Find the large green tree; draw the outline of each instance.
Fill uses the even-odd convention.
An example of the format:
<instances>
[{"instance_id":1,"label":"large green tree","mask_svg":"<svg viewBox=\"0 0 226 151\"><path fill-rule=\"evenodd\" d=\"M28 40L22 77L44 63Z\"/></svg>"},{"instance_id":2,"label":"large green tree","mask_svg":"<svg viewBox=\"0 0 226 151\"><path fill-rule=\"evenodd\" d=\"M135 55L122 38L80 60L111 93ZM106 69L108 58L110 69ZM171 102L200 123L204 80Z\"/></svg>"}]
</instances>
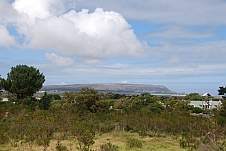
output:
<instances>
[{"instance_id":1,"label":"large green tree","mask_svg":"<svg viewBox=\"0 0 226 151\"><path fill-rule=\"evenodd\" d=\"M198 94L200 93L189 93L191 94L187 94L184 98L186 100L194 100L192 101L196 100L198 101L202 100L202 96L200 95Z\"/></svg>"},{"instance_id":2,"label":"large green tree","mask_svg":"<svg viewBox=\"0 0 226 151\"><path fill-rule=\"evenodd\" d=\"M30 67L26 65L17 65L16 67L12 67L10 72L7 75L7 79L1 79L1 84L3 88L7 91L12 92L10 93L16 94L17 98L22 98L31 96L40 89L41 89L43 84L45 80L45 76L37 69L31 66L32 67Z\"/></svg>"},{"instance_id":3,"label":"large green tree","mask_svg":"<svg viewBox=\"0 0 226 151\"><path fill-rule=\"evenodd\" d=\"M223 97L225 97L226 91L226 87L219 87L218 94L219 95L223 95Z\"/></svg>"},{"instance_id":4,"label":"large green tree","mask_svg":"<svg viewBox=\"0 0 226 151\"><path fill-rule=\"evenodd\" d=\"M95 88L89 88L88 87L80 89L80 91L76 93L75 98L75 99L77 103L86 105L87 109L92 110L91 107L94 107L97 100L99 100L99 95L98 90L93 89Z\"/></svg>"}]
</instances>

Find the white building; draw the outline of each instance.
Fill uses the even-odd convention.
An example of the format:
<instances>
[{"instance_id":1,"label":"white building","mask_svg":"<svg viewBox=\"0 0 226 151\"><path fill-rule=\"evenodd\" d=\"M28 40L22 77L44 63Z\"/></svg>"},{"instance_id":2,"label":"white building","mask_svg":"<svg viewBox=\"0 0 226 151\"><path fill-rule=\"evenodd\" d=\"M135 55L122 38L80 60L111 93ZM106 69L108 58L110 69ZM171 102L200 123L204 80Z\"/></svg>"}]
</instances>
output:
<instances>
[{"instance_id":1,"label":"white building","mask_svg":"<svg viewBox=\"0 0 226 151\"><path fill-rule=\"evenodd\" d=\"M4 99L0 101L4 102L8 102L9 101L8 98L2 98Z\"/></svg>"},{"instance_id":2,"label":"white building","mask_svg":"<svg viewBox=\"0 0 226 151\"><path fill-rule=\"evenodd\" d=\"M204 109L211 109L218 108L216 109L220 108L221 104L222 106L222 102L219 100L220 101L215 101L209 100L207 101L190 101L189 105L192 105L194 107L198 107Z\"/></svg>"}]
</instances>

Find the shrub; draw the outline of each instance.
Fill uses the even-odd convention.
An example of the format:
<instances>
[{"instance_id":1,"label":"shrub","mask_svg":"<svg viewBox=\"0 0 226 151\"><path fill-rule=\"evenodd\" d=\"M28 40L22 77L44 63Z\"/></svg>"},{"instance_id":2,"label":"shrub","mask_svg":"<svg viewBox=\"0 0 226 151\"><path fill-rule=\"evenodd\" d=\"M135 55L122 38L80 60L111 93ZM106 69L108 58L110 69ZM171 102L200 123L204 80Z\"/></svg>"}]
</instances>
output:
<instances>
[{"instance_id":1,"label":"shrub","mask_svg":"<svg viewBox=\"0 0 226 151\"><path fill-rule=\"evenodd\" d=\"M100 146L100 151L118 151L119 149L119 147L114 145L109 142L109 143L104 144Z\"/></svg>"},{"instance_id":2,"label":"shrub","mask_svg":"<svg viewBox=\"0 0 226 151\"><path fill-rule=\"evenodd\" d=\"M202 109L198 107L194 107L192 110L192 112L198 114L198 113L202 113L204 111Z\"/></svg>"},{"instance_id":3,"label":"shrub","mask_svg":"<svg viewBox=\"0 0 226 151\"><path fill-rule=\"evenodd\" d=\"M44 151L46 151L47 148L50 144L50 139L49 138L45 138L41 140L38 140L37 144L40 146L43 146L44 147Z\"/></svg>"},{"instance_id":4,"label":"shrub","mask_svg":"<svg viewBox=\"0 0 226 151\"><path fill-rule=\"evenodd\" d=\"M56 151L68 151L67 147L60 144L61 145L57 145L56 147Z\"/></svg>"},{"instance_id":5,"label":"shrub","mask_svg":"<svg viewBox=\"0 0 226 151\"><path fill-rule=\"evenodd\" d=\"M141 131L138 131L139 136L140 136L144 137L148 135L146 131L143 130L139 130Z\"/></svg>"},{"instance_id":6,"label":"shrub","mask_svg":"<svg viewBox=\"0 0 226 151\"><path fill-rule=\"evenodd\" d=\"M85 124L81 124L80 122L80 126L79 124L75 132L75 135L77 139L79 146L80 151L81 149L83 150L88 149L89 151L89 147L95 143L94 140L95 136L95 132L92 129L92 128Z\"/></svg>"},{"instance_id":7,"label":"shrub","mask_svg":"<svg viewBox=\"0 0 226 151\"><path fill-rule=\"evenodd\" d=\"M182 134L182 138L180 140L180 147L182 148L186 148L191 151L194 150L196 150L198 145L200 144L198 143L200 142L189 139L192 137L186 134Z\"/></svg>"},{"instance_id":8,"label":"shrub","mask_svg":"<svg viewBox=\"0 0 226 151\"><path fill-rule=\"evenodd\" d=\"M142 148L143 144L142 141L141 141L137 139L131 138L133 139L128 139L126 145L128 146L126 147L133 148Z\"/></svg>"},{"instance_id":9,"label":"shrub","mask_svg":"<svg viewBox=\"0 0 226 151\"><path fill-rule=\"evenodd\" d=\"M54 99L52 95L47 95L46 91L44 95L39 101L39 108L42 110L48 110L50 106L50 104Z\"/></svg>"}]
</instances>

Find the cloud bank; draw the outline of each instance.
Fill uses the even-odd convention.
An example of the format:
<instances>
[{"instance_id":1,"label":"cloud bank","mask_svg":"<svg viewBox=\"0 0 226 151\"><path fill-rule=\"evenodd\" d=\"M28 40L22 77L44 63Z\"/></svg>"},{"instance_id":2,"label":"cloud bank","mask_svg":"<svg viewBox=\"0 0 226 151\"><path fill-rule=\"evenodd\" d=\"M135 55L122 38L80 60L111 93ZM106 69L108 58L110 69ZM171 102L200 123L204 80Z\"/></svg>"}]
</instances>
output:
<instances>
[{"instance_id":1,"label":"cloud bank","mask_svg":"<svg viewBox=\"0 0 226 151\"><path fill-rule=\"evenodd\" d=\"M173 24L188 25L204 25L208 24L215 25L225 25L226 21L224 16L226 15L225 8L226 8L226 4L224 0L205 0L201 1L193 0L169 0L165 1L153 0L145 0L141 1L133 0L129 0L117 1L117 3L113 0L104 1L102 0L84 0L77 2L78 9L85 8L95 9L97 7L101 7L107 10L114 10L121 13L124 17L130 20L142 20L148 22L159 24L165 24L165 23L173 25Z\"/></svg>"}]
</instances>

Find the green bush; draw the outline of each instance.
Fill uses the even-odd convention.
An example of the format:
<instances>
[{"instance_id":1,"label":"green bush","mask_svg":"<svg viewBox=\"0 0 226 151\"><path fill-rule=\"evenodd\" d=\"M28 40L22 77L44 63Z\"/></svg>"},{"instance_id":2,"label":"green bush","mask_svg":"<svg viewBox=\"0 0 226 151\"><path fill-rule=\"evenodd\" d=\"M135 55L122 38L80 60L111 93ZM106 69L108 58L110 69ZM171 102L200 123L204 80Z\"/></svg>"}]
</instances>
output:
<instances>
[{"instance_id":1,"label":"green bush","mask_svg":"<svg viewBox=\"0 0 226 151\"><path fill-rule=\"evenodd\" d=\"M133 139L128 139L126 145L127 147L132 148L142 148L143 144L142 141L141 141L137 139L131 138Z\"/></svg>"},{"instance_id":2,"label":"green bush","mask_svg":"<svg viewBox=\"0 0 226 151\"><path fill-rule=\"evenodd\" d=\"M217 120L218 124L220 124L221 126L225 126L226 124L226 117L221 115L218 116L218 122Z\"/></svg>"},{"instance_id":3,"label":"green bush","mask_svg":"<svg viewBox=\"0 0 226 151\"><path fill-rule=\"evenodd\" d=\"M148 135L146 131L142 130L139 130L138 132L139 136L140 136L144 137Z\"/></svg>"},{"instance_id":4,"label":"green bush","mask_svg":"<svg viewBox=\"0 0 226 151\"><path fill-rule=\"evenodd\" d=\"M192 110L192 112L198 114L198 113L202 113L204 111L202 109L198 107L194 107Z\"/></svg>"},{"instance_id":5,"label":"green bush","mask_svg":"<svg viewBox=\"0 0 226 151\"><path fill-rule=\"evenodd\" d=\"M50 144L50 139L48 138L43 138L45 139L38 140L37 143L39 146L43 146L44 147L44 151L46 151L47 148Z\"/></svg>"},{"instance_id":6,"label":"green bush","mask_svg":"<svg viewBox=\"0 0 226 151\"><path fill-rule=\"evenodd\" d=\"M95 143L94 139L95 137L95 131L93 131L93 130L89 125L80 123L75 131L75 135L77 139L79 146L80 151L81 149L84 150L88 149L89 151L89 147Z\"/></svg>"},{"instance_id":7,"label":"green bush","mask_svg":"<svg viewBox=\"0 0 226 151\"><path fill-rule=\"evenodd\" d=\"M56 151L68 151L67 147L62 145L57 145L56 147Z\"/></svg>"},{"instance_id":8,"label":"green bush","mask_svg":"<svg viewBox=\"0 0 226 151\"><path fill-rule=\"evenodd\" d=\"M186 148L191 151L196 150L198 145L200 144L198 143L200 142L189 139L192 137L186 134L182 134L182 138L180 140L180 147L182 148Z\"/></svg>"},{"instance_id":9,"label":"green bush","mask_svg":"<svg viewBox=\"0 0 226 151\"><path fill-rule=\"evenodd\" d=\"M35 110L36 106L38 106L38 100L32 97L29 98L29 97L25 98L19 99L10 100L10 102L16 102L16 103L24 105L29 107L30 110Z\"/></svg>"},{"instance_id":10,"label":"green bush","mask_svg":"<svg viewBox=\"0 0 226 151\"><path fill-rule=\"evenodd\" d=\"M100 146L100 151L118 151L119 149L119 147L114 145L109 142L109 143L104 144Z\"/></svg>"},{"instance_id":11,"label":"green bush","mask_svg":"<svg viewBox=\"0 0 226 151\"><path fill-rule=\"evenodd\" d=\"M50 104L54 99L52 95L47 95L46 91L44 95L39 101L39 108L42 110L48 110L50 106Z\"/></svg>"}]
</instances>

